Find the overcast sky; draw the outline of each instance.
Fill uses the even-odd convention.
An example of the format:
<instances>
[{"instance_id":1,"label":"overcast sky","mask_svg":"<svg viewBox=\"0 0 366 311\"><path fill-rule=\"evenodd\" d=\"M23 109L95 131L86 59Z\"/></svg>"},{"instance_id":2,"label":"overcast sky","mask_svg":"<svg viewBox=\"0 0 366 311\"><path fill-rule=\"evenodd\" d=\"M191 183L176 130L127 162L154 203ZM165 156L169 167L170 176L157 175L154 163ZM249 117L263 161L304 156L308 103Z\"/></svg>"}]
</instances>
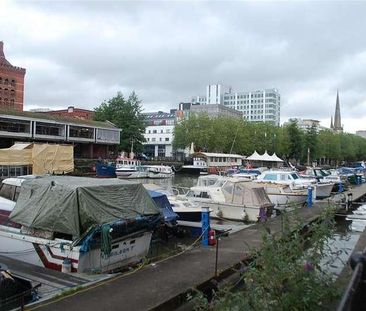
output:
<instances>
[{"instance_id":1,"label":"overcast sky","mask_svg":"<svg viewBox=\"0 0 366 311\"><path fill-rule=\"evenodd\" d=\"M347 133L366 128L366 17L366 2L317 2L313 1L295 2L183 1L14 1L0 0L0 40L4 41L6 58L14 65L26 68L25 109L42 107L63 109L71 105L81 108L93 109L102 102L114 96L119 91L126 95L134 90L142 100L145 111L169 110L177 107L178 103L188 101L195 95L205 94L206 85L218 83L231 86L234 91L247 91L266 88L277 88L281 95L281 124L290 117L312 118L320 120L325 127L330 125L330 116L334 113L337 88L339 89L342 121Z\"/></svg>"}]
</instances>

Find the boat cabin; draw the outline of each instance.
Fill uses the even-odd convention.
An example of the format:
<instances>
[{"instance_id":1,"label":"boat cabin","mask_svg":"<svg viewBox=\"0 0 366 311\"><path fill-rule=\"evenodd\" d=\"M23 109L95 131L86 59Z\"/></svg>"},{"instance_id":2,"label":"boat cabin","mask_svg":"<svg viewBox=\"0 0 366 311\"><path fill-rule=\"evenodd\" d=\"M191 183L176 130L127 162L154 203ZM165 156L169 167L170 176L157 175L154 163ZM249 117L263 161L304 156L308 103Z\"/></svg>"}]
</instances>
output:
<instances>
[{"instance_id":1,"label":"boat cabin","mask_svg":"<svg viewBox=\"0 0 366 311\"><path fill-rule=\"evenodd\" d=\"M201 166L205 166L201 163L205 162L209 173L213 173L213 174L226 171L229 168L242 166L245 158L244 156L236 154L214 153L201 152L193 153L193 158L196 159L197 164L199 162Z\"/></svg>"}]
</instances>

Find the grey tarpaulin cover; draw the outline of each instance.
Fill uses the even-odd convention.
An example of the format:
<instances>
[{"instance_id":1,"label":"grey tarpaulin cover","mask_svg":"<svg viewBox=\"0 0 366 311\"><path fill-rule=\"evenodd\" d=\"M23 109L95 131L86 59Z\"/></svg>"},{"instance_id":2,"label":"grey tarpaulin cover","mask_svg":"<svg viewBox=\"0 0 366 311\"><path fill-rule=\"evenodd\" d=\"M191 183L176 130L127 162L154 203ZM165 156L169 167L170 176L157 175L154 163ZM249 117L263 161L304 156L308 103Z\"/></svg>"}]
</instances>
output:
<instances>
[{"instance_id":1,"label":"grey tarpaulin cover","mask_svg":"<svg viewBox=\"0 0 366 311\"><path fill-rule=\"evenodd\" d=\"M15 207L10 216L11 220L28 227L70 234L79 238L91 225L107 223L119 219L133 219L140 215L143 216L159 214L159 210L142 184L116 179L103 179L63 176L49 176L40 178L23 181L20 194Z\"/></svg>"}]
</instances>

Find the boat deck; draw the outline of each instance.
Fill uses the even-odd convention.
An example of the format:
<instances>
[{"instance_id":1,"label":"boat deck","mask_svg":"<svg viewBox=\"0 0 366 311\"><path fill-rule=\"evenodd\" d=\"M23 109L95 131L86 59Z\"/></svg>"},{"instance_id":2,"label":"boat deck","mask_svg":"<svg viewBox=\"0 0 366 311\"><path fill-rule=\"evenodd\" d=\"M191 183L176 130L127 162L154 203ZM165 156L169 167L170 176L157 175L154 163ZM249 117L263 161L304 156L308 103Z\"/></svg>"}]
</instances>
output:
<instances>
[{"instance_id":1,"label":"boat deck","mask_svg":"<svg viewBox=\"0 0 366 311\"><path fill-rule=\"evenodd\" d=\"M40 304L27 309L48 310L56 311L66 310L70 311L75 310L117 310L124 306L131 310L172 310L178 307L182 302L188 299L186 294L208 282L215 276L215 247L197 247L184 253L147 266L126 275L118 275L111 279L99 283L73 295L63 297L46 304ZM252 250L261 248L262 241L261 237L264 230L269 230L273 234L280 232L282 228L281 216L271 219L265 223L259 223L231 234L227 237L220 239L218 262L218 272L224 274L234 269L240 269L240 263L248 257ZM312 208L302 208L297 210L299 216L304 223L309 223L317 219L323 210L322 206L328 202L324 200L323 204L317 201ZM350 190L353 195L353 201L366 194L366 183Z\"/></svg>"}]
</instances>

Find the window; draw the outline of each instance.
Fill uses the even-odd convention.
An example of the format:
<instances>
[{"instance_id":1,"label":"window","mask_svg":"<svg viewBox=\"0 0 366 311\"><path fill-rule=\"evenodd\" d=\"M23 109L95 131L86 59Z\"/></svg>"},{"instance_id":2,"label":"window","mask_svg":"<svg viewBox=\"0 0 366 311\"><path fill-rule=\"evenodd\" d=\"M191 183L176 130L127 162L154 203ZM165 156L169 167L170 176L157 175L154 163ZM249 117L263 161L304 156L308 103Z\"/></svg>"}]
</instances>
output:
<instances>
[{"instance_id":1,"label":"window","mask_svg":"<svg viewBox=\"0 0 366 311\"><path fill-rule=\"evenodd\" d=\"M163 129L161 129L160 133L163 133Z\"/></svg>"},{"instance_id":2,"label":"window","mask_svg":"<svg viewBox=\"0 0 366 311\"><path fill-rule=\"evenodd\" d=\"M162 138L160 136L159 141L162 141Z\"/></svg>"},{"instance_id":3,"label":"window","mask_svg":"<svg viewBox=\"0 0 366 311\"><path fill-rule=\"evenodd\" d=\"M165 139L166 142L169 142L169 138L167 136Z\"/></svg>"},{"instance_id":4,"label":"window","mask_svg":"<svg viewBox=\"0 0 366 311\"><path fill-rule=\"evenodd\" d=\"M157 132L157 130L153 130L153 133L156 134Z\"/></svg>"},{"instance_id":5,"label":"window","mask_svg":"<svg viewBox=\"0 0 366 311\"><path fill-rule=\"evenodd\" d=\"M156 138L152 138L152 141L155 142L156 140Z\"/></svg>"},{"instance_id":6,"label":"window","mask_svg":"<svg viewBox=\"0 0 366 311\"><path fill-rule=\"evenodd\" d=\"M266 174L263 179L264 180L276 181L277 179L277 175L275 174Z\"/></svg>"}]
</instances>

